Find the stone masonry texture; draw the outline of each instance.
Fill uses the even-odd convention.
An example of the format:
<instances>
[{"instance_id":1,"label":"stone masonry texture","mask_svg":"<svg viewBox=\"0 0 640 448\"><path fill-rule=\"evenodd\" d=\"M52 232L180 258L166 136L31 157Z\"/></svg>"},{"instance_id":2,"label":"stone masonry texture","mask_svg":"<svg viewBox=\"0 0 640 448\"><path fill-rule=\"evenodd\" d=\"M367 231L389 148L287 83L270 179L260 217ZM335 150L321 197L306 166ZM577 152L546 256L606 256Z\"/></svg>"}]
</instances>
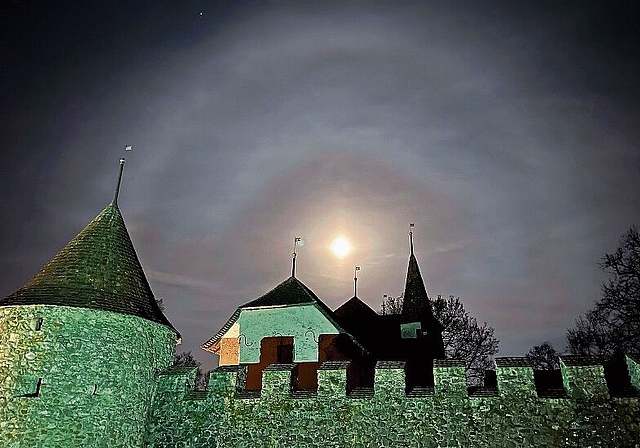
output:
<instances>
[{"instance_id":1,"label":"stone masonry texture","mask_svg":"<svg viewBox=\"0 0 640 448\"><path fill-rule=\"evenodd\" d=\"M107 311L62 306L31 305L0 307L0 445L4 448L124 447L132 448L145 446L147 423L156 387L156 374L171 364L175 348L176 334L170 327L139 317ZM39 380L41 384L38 396L33 396Z\"/></svg>"},{"instance_id":2,"label":"stone masonry texture","mask_svg":"<svg viewBox=\"0 0 640 448\"><path fill-rule=\"evenodd\" d=\"M0 446L9 448L54 447L147 447L151 448L208 447L475 447L603 446L632 447L640 443L640 401L638 396L614 397L609 392L601 364L594 358L564 357L560 365L565 394L556 398L540 398L533 383L533 371L522 358L496 358L497 389L481 394L468 394L463 363L450 360L434 362L434 388L414 397L406 395L403 362L378 362L373 390L369 393L346 395L346 362L326 362L318 370L318 391L292 391L290 386L295 364L274 365L264 370L262 391L246 391L239 389L245 366L222 366L212 372L208 391L194 391L195 367L168 367L174 354L175 334L171 328L139 317L105 311L60 306L32 305L0 308ZM625 358L635 391L639 387L637 355Z\"/></svg>"},{"instance_id":3,"label":"stone masonry texture","mask_svg":"<svg viewBox=\"0 0 640 448\"><path fill-rule=\"evenodd\" d=\"M450 362L434 367L435 387L430 395L419 397L407 397L404 390L404 372L401 365L380 365L376 370L374 395L364 398L353 398L345 394L346 378L345 365L319 369L319 388L315 394L297 395L289 391L291 364L264 371L262 393L250 395L236 389L236 378L243 368L236 366L221 367L211 373L209 392L194 392L185 387L194 372L166 372L160 375L159 393L153 407L149 430L149 446L156 448L183 447L512 447L571 446L640 447L640 402L638 397L609 397L601 366L570 362L562 363L562 375L569 389L565 398L539 398L534 387L532 369L516 358L497 359L498 390L487 396L471 397L467 394L463 364ZM637 370L637 364L630 358L626 359Z\"/></svg>"}]
</instances>

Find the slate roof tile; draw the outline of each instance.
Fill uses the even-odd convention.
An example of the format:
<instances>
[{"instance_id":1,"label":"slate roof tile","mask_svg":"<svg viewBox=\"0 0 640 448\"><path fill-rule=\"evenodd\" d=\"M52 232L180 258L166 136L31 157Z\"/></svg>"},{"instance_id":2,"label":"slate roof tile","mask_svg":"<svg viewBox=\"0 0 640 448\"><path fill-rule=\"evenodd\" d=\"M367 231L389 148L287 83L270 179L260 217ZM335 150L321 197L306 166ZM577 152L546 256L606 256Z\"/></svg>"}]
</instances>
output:
<instances>
[{"instance_id":1,"label":"slate roof tile","mask_svg":"<svg viewBox=\"0 0 640 448\"><path fill-rule=\"evenodd\" d=\"M109 311L141 317L167 326L179 334L163 314L157 303L142 269L120 212L116 203L111 203L103 210L32 278L19 290L0 301L0 306L39 305L54 305L85 308Z\"/></svg>"},{"instance_id":2,"label":"slate roof tile","mask_svg":"<svg viewBox=\"0 0 640 448\"><path fill-rule=\"evenodd\" d=\"M359 346L364 352L368 351L357 338L352 335L341 326L335 317L334 312L305 285L296 278L292 276L287 279L262 296L239 307L227 321L221 329L205 342L201 346L204 350L213 351L213 347L224 335L238 319L242 310L250 308L296 306L297 305L309 304L313 305L337 328L339 332L348 334L355 344Z\"/></svg>"},{"instance_id":3,"label":"slate roof tile","mask_svg":"<svg viewBox=\"0 0 640 448\"><path fill-rule=\"evenodd\" d=\"M290 277L262 296L241 306L241 308L263 307L274 306L281 306L320 302L315 294L301 282L294 277Z\"/></svg>"}]
</instances>

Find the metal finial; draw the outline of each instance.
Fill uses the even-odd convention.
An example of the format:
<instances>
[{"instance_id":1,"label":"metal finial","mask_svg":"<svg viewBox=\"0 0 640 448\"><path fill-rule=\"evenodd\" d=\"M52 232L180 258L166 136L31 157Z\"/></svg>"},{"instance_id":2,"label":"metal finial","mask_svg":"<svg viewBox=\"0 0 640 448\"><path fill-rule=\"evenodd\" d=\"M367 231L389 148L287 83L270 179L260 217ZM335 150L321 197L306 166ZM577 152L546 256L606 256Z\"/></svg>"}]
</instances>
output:
<instances>
[{"instance_id":1,"label":"metal finial","mask_svg":"<svg viewBox=\"0 0 640 448\"><path fill-rule=\"evenodd\" d=\"M410 228L409 234L410 240L410 254L412 255L414 254L413 237L413 229L415 226L414 222L409 224Z\"/></svg>"},{"instance_id":2,"label":"metal finial","mask_svg":"<svg viewBox=\"0 0 640 448\"><path fill-rule=\"evenodd\" d=\"M295 237L294 240L294 245L292 255L292 272L291 276L295 278L296 264L297 250L296 252L297 247L301 241L301 237Z\"/></svg>"},{"instance_id":3,"label":"metal finial","mask_svg":"<svg viewBox=\"0 0 640 448\"><path fill-rule=\"evenodd\" d=\"M360 266L355 266L354 273L354 297L357 297L357 271L361 270Z\"/></svg>"},{"instance_id":4,"label":"metal finial","mask_svg":"<svg viewBox=\"0 0 640 448\"><path fill-rule=\"evenodd\" d=\"M113 203L117 205L117 202L119 194L121 183L122 176L125 162L125 158L120 158L119 162L120 164L119 174L115 193Z\"/></svg>"}]
</instances>

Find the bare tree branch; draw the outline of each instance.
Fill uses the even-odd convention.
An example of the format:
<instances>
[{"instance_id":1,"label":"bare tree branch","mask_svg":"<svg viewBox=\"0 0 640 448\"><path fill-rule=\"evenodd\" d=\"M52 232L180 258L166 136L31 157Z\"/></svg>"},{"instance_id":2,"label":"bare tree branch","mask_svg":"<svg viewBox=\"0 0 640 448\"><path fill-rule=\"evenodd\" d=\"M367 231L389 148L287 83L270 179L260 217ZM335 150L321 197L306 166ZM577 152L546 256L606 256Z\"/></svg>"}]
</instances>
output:
<instances>
[{"instance_id":1,"label":"bare tree branch","mask_svg":"<svg viewBox=\"0 0 640 448\"><path fill-rule=\"evenodd\" d=\"M594 307L583 316L578 317L575 327L568 330L567 335L569 349L573 354L598 355L611 356L618 353L628 353L637 351L640 346L640 235L636 226L632 226L626 234L621 237L618 248L611 254L605 254L600 264L601 269L611 277L602 284L602 298L596 302Z\"/></svg>"},{"instance_id":2,"label":"bare tree branch","mask_svg":"<svg viewBox=\"0 0 640 448\"><path fill-rule=\"evenodd\" d=\"M431 299L432 306L435 318L443 325L443 341L447 358L465 360L467 379L470 385L477 386L483 383L485 370L492 369L492 358L498 351L499 340L494 335L494 329L485 323L479 325L476 319L470 316L459 299L451 295L445 298L439 295L435 300ZM402 297L389 297L384 299L381 308L383 314L400 314L402 309Z\"/></svg>"},{"instance_id":3,"label":"bare tree branch","mask_svg":"<svg viewBox=\"0 0 640 448\"><path fill-rule=\"evenodd\" d=\"M194 388L197 390L205 390L207 386L208 381L208 377L203 371L201 366L201 362L196 359L192 354L190 350L189 352L182 352L178 354L175 354L174 359L173 365L182 366L192 366L197 367L197 370Z\"/></svg>"},{"instance_id":4,"label":"bare tree branch","mask_svg":"<svg viewBox=\"0 0 640 448\"><path fill-rule=\"evenodd\" d=\"M545 341L539 345L537 345L530 349L526 356L531 362L534 369L539 370L552 370L559 369L559 354L551 344Z\"/></svg>"}]
</instances>

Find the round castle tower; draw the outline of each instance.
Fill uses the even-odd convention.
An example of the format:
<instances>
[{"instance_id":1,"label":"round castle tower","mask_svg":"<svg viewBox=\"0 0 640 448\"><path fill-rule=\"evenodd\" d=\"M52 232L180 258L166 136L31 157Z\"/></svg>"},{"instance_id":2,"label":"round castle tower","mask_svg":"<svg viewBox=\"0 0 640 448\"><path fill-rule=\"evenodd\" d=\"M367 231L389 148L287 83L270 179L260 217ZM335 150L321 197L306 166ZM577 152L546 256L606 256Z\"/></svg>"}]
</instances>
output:
<instances>
[{"instance_id":1,"label":"round castle tower","mask_svg":"<svg viewBox=\"0 0 640 448\"><path fill-rule=\"evenodd\" d=\"M0 440L3 447L144 447L146 422L155 389L155 374L171 364L179 335L160 310L141 267L117 204L117 197L29 281L22 288L0 301Z\"/></svg>"}]
</instances>

